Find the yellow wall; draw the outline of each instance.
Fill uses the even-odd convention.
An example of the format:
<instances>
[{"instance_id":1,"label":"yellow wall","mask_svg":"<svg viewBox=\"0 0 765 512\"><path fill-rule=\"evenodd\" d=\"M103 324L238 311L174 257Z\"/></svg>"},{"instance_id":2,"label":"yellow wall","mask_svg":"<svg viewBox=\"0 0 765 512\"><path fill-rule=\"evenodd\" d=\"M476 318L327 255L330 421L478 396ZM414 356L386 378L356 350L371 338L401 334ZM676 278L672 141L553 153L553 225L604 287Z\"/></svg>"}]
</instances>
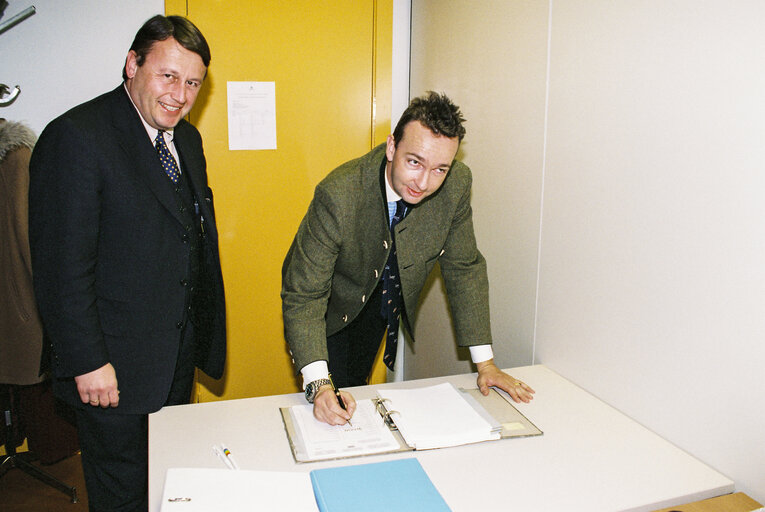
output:
<instances>
[{"instance_id":1,"label":"yellow wall","mask_svg":"<svg viewBox=\"0 0 765 512\"><path fill-rule=\"evenodd\" d=\"M205 401L294 392L300 389L284 340L280 298L281 264L311 197L314 187L330 170L343 162L361 155L389 134L390 120L392 0L338 0L328 1L294 0L287 2L239 0L166 0L166 13L186 15L202 30L211 47L212 59L205 85L190 118L202 133L208 164L209 181L214 193L227 304L229 349L225 377L218 382L199 375L198 401ZM276 85L277 151L228 151L226 88L227 81L274 81ZM377 362L373 382L385 381L384 367Z\"/></svg>"}]
</instances>

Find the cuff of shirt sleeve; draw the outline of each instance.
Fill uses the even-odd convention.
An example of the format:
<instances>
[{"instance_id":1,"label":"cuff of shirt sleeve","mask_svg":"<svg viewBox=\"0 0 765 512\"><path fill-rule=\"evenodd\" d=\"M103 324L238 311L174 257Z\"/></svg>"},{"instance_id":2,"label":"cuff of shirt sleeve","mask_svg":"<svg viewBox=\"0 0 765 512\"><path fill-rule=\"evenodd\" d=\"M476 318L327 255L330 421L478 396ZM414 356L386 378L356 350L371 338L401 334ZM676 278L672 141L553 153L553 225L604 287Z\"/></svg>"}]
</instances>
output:
<instances>
[{"instance_id":1,"label":"cuff of shirt sleeve","mask_svg":"<svg viewBox=\"0 0 765 512\"><path fill-rule=\"evenodd\" d=\"M305 366L300 370L303 377L303 390L307 384L319 379L327 379L329 374L327 361L323 360L317 360Z\"/></svg>"},{"instance_id":2,"label":"cuff of shirt sleeve","mask_svg":"<svg viewBox=\"0 0 765 512\"><path fill-rule=\"evenodd\" d=\"M485 345L478 345L469 347L472 361L474 363L478 363L493 359L493 352L492 345L487 344Z\"/></svg>"}]
</instances>

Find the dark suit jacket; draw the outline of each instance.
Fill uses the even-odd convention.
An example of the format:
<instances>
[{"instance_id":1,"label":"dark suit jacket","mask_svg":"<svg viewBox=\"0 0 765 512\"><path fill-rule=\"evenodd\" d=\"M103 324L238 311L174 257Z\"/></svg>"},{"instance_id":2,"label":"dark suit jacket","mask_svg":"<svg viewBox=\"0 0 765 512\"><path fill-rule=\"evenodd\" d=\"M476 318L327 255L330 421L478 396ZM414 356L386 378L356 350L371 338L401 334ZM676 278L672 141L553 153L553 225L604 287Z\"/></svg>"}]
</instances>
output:
<instances>
[{"instance_id":1,"label":"dark suit jacket","mask_svg":"<svg viewBox=\"0 0 765 512\"><path fill-rule=\"evenodd\" d=\"M315 194L284 262L282 292L285 332L297 370L316 360L327 359L326 337L339 331L356 317L377 285L388 257L392 240L388 225L387 204L381 184L380 166L386 152L384 143L362 157L346 163L333 171L316 187ZM459 346L491 344L487 271L485 260L477 248L473 229L470 196L472 178L469 167L455 160L441 188L412 209L395 228L398 263L406 314L404 325L410 332L415 322L419 295L435 263L439 263L446 287Z\"/></svg>"},{"instance_id":2,"label":"dark suit jacket","mask_svg":"<svg viewBox=\"0 0 765 512\"><path fill-rule=\"evenodd\" d=\"M155 149L123 86L76 107L50 123L41 134L30 163L30 237L35 291L46 334L52 344L54 388L59 396L76 405L80 404L73 378L110 363L115 367L120 391L120 404L113 410L123 413L147 413L160 409L166 400L173 377L187 301L190 247L188 240L188 222L179 213L174 186L163 171ZM207 238L203 248L206 274L211 276L215 312L208 337L197 339L197 366L216 379L223 374L226 347L224 295L211 190L207 185L206 166L199 132L184 120L176 126L174 139L181 161L182 170L188 177L197 196Z\"/></svg>"}]
</instances>

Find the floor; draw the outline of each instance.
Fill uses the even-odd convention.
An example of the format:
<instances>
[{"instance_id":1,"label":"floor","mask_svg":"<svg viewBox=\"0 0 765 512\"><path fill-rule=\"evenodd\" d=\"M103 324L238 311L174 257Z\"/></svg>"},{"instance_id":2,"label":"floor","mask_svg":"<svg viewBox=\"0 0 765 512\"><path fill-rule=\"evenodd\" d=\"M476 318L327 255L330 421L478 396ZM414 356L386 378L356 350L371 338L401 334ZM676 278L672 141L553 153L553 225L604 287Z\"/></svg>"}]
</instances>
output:
<instances>
[{"instance_id":1,"label":"floor","mask_svg":"<svg viewBox=\"0 0 765 512\"><path fill-rule=\"evenodd\" d=\"M87 496L84 481L80 455L78 454L51 465L43 466L37 462L33 464L66 484L76 488L78 502L73 504L69 496L58 490L47 485L17 468L11 468L0 477L0 510L7 512L82 512L88 511ZM6 458L2 456L0 460Z\"/></svg>"}]
</instances>

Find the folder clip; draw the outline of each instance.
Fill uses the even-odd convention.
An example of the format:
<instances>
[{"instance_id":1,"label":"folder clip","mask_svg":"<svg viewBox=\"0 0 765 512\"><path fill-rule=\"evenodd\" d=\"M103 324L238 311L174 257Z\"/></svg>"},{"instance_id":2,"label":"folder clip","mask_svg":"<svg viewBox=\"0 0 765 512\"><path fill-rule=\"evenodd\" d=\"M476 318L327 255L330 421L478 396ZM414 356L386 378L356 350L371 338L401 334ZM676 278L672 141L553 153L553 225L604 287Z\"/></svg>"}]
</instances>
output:
<instances>
[{"instance_id":1,"label":"folder clip","mask_svg":"<svg viewBox=\"0 0 765 512\"><path fill-rule=\"evenodd\" d=\"M377 398L372 400L376 403L376 409L378 413L382 416L385 423L388 428L394 431L398 430L394 420L391 417L392 414L400 414L399 411L393 410L388 411L384 402L389 401L391 399L383 398Z\"/></svg>"}]
</instances>

